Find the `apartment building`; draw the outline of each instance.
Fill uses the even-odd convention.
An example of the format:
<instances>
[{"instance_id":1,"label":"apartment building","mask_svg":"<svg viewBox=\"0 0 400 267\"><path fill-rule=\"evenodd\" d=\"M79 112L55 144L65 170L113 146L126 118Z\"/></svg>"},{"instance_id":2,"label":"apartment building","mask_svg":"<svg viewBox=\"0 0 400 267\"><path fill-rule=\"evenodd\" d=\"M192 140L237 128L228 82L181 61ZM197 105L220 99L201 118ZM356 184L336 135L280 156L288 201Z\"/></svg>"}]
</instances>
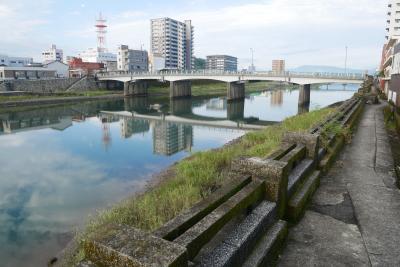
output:
<instances>
[{"instance_id":1,"label":"apartment building","mask_svg":"<svg viewBox=\"0 0 400 267\"><path fill-rule=\"evenodd\" d=\"M285 71L285 60L273 60L272 63L272 72L275 74L283 74Z\"/></svg>"},{"instance_id":2,"label":"apartment building","mask_svg":"<svg viewBox=\"0 0 400 267\"><path fill-rule=\"evenodd\" d=\"M387 16L386 37L385 35L387 41L383 47L381 64L380 69L383 73L384 78L381 78L381 88L391 100L399 106L400 106L400 83L398 82L400 73L400 47L398 46L400 37L400 0L390 0L388 4L388 9ZM393 77L395 82L391 82Z\"/></svg>"},{"instance_id":3,"label":"apartment building","mask_svg":"<svg viewBox=\"0 0 400 267\"><path fill-rule=\"evenodd\" d=\"M236 72L237 70L237 58L232 56L226 55L211 55L206 57L206 68L209 70L230 71L232 71Z\"/></svg>"},{"instance_id":4,"label":"apartment building","mask_svg":"<svg viewBox=\"0 0 400 267\"><path fill-rule=\"evenodd\" d=\"M117 66L118 70L125 71L148 71L149 61L148 52L144 50L135 50L129 49L128 45L121 45L118 47L117 58Z\"/></svg>"},{"instance_id":5,"label":"apartment building","mask_svg":"<svg viewBox=\"0 0 400 267\"><path fill-rule=\"evenodd\" d=\"M169 18L151 19L151 54L164 58L164 69L171 69L188 70L192 69L193 63L193 35L194 29L190 20L186 20L182 22Z\"/></svg>"},{"instance_id":6,"label":"apartment building","mask_svg":"<svg viewBox=\"0 0 400 267\"><path fill-rule=\"evenodd\" d=\"M63 50L56 47L57 46L53 44L51 47L43 52L42 53L43 62L46 63L55 61L59 61L62 62L63 60Z\"/></svg>"}]
</instances>

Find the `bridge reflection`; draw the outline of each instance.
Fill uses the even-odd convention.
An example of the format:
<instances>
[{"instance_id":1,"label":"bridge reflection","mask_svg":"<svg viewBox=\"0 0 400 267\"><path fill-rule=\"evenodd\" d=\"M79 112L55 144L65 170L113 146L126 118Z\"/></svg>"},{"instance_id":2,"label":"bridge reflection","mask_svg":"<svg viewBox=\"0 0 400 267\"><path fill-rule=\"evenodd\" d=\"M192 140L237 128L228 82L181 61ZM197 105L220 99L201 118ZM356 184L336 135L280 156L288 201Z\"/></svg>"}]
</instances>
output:
<instances>
[{"instance_id":1,"label":"bridge reflection","mask_svg":"<svg viewBox=\"0 0 400 267\"><path fill-rule=\"evenodd\" d=\"M112 138L111 123L120 123L120 136L127 139L140 134L152 133L153 145L153 153L163 155L172 155L181 151L190 151L194 141L194 126L210 128L216 131L242 131L258 129L277 122L263 121L254 118L245 116L245 100L228 101L224 98L206 99L193 99L189 98L179 99L160 100L160 104L154 104L154 100L150 101L148 97L135 97L117 101L93 102L25 111L0 114L0 134L11 134L26 131L49 129L64 131L74 124L89 118L98 117L101 122L102 142L107 150L112 144ZM193 112L195 107L204 107L208 110L226 113L225 117L213 117L200 115ZM282 91L267 92L271 100L271 105L282 105L284 95ZM309 112L309 104L298 106L298 114ZM109 110L108 114L101 112L103 110Z\"/></svg>"}]
</instances>

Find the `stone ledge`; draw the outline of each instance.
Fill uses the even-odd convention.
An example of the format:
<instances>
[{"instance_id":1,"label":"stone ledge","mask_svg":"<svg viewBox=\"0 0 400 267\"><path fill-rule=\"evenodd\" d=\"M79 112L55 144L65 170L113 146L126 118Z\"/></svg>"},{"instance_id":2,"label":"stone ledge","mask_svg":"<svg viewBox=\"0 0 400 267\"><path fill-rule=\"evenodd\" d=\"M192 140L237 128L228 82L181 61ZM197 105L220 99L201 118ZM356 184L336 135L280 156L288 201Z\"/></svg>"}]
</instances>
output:
<instances>
[{"instance_id":1,"label":"stone ledge","mask_svg":"<svg viewBox=\"0 0 400 267\"><path fill-rule=\"evenodd\" d=\"M198 203L188 210L174 218L152 233L157 236L171 241L176 238L203 218L208 214L214 210L223 203L244 187L251 182L251 176L242 176L235 179L228 185L218 190L202 201Z\"/></svg>"},{"instance_id":2,"label":"stone ledge","mask_svg":"<svg viewBox=\"0 0 400 267\"><path fill-rule=\"evenodd\" d=\"M297 191L295 193L289 201L288 205L287 216L291 221L297 222L300 218L304 211L307 203L314 193L319 186L320 178L320 171L316 171L309 177L308 177L300 189Z\"/></svg>"},{"instance_id":3,"label":"stone ledge","mask_svg":"<svg viewBox=\"0 0 400 267\"><path fill-rule=\"evenodd\" d=\"M319 143L319 135L317 134L302 133L294 132L287 132L289 133L285 133L282 139L282 143L285 144L292 143L297 144L301 144L305 146L307 151L307 157L314 159L317 159L318 155Z\"/></svg>"},{"instance_id":4,"label":"stone ledge","mask_svg":"<svg viewBox=\"0 0 400 267\"><path fill-rule=\"evenodd\" d=\"M91 261L96 265L102 266L125 267L169 266L168 267L188 266L188 260L186 248L175 243L167 241L126 225L109 224L105 226L93 234L87 239L83 241L83 247L87 260Z\"/></svg>"},{"instance_id":5,"label":"stone ledge","mask_svg":"<svg viewBox=\"0 0 400 267\"><path fill-rule=\"evenodd\" d=\"M277 203L278 209L278 217L280 218L284 215L286 206L287 196L286 198L287 193L288 179L289 173L288 164L284 162L269 159L251 158L240 158L232 161L232 170L244 174L251 175L265 181L265 188L267 200L272 201Z\"/></svg>"},{"instance_id":6,"label":"stone ledge","mask_svg":"<svg viewBox=\"0 0 400 267\"><path fill-rule=\"evenodd\" d=\"M187 248L190 261L194 258L205 244L212 239L215 234L229 221L247 208L263 199L265 195L264 190L266 184L262 181L253 181L212 212L205 217L196 224L176 239L173 241Z\"/></svg>"}]
</instances>

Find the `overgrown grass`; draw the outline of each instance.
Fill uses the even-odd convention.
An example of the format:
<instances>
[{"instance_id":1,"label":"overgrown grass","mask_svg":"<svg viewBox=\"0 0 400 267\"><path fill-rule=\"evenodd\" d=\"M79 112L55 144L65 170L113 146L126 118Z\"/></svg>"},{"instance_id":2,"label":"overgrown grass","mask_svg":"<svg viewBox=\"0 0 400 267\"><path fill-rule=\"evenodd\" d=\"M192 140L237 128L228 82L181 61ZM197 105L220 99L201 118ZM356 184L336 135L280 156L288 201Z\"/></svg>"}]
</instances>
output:
<instances>
[{"instance_id":1,"label":"overgrown grass","mask_svg":"<svg viewBox=\"0 0 400 267\"><path fill-rule=\"evenodd\" d=\"M226 83L222 82L208 82L194 81L191 88L192 96L213 95L222 95L226 94L227 88ZM276 82L254 82L246 84L246 93L250 93L264 91L264 90L278 88L283 89L292 88L293 86L286 85L280 84ZM151 94L169 95L169 84L158 84L150 86L149 91L150 95Z\"/></svg>"},{"instance_id":2,"label":"overgrown grass","mask_svg":"<svg viewBox=\"0 0 400 267\"><path fill-rule=\"evenodd\" d=\"M0 102L15 101L20 101L34 99L52 98L63 97L75 97L84 96L89 97L96 96L109 95L118 93L122 93L121 91L99 90L92 90L94 91L76 92L64 92L48 94L32 94L28 95L8 96L0 96Z\"/></svg>"}]
</instances>

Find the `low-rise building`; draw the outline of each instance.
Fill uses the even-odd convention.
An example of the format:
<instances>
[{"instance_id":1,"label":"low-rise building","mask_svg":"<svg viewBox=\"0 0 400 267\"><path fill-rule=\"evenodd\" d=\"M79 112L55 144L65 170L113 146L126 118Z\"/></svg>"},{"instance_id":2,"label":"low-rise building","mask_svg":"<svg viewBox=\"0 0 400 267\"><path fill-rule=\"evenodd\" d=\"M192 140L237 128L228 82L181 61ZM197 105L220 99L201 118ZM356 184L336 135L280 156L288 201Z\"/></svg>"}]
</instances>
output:
<instances>
[{"instance_id":1,"label":"low-rise building","mask_svg":"<svg viewBox=\"0 0 400 267\"><path fill-rule=\"evenodd\" d=\"M56 77L59 78L68 78L69 76L69 66L66 64L60 61L54 61L46 63L45 62L44 67L57 71L56 72Z\"/></svg>"},{"instance_id":2,"label":"low-rise building","mask_svg":"<svg viewBox=\"0 0 400 267\"><path fill-rule=\"evenodd\" d=\"M78 56L78 58L81 58L83 62L94 63L100 63L104 64L104 68L108 70L109 71L117 70L116 65L117 67L116 61L117 63L117 55L109 52L103 51L101 50L103 49L95 48L90 48L85 51L81 52Z\"/></svg>"},{"instance_id":3,"label":"low-rise building","mask_svg":"<svg viewBox=\"0 0 400 267\"><path fill-rule=\"evenodd\" d=\"M275 74L284 74L285 70L285 60L273 60L272 63L272 72Z\"/></svg>"},{"instance_id":4,"label":"low-rise building","mask_svg":"<svg viewBox=\"0 0 400 267\"><path fill-rule=\"evenodd\" d=\"M148 71L149 69L149 63L148 52L144 50L135 50L131 49L126 45L121 45L118 47L117 60L118 70L125 71Z\"/></svg>"},{"instance_id":5,"label":"low-rise building","mask_svg":"<svg viewBox=\"0 0 400 267\"><path fill-rule=\"evenodd\" d=\"M236 72L237 70L237 58L232 56L226 55L209 55L211 56L207 56L206 63L206 68L210 70L228 71L232 71Z\"/></svg>"},{"instance_id":6,"label":"low-rise building","mask_svg":"<svg viewBox=\"0 0 400 267\"><path fill-rule=\"evenodd\" d=\"M18 67L22 67L30 64L33 63L33 58L25 57L13 57L5 55L0 55L0 66Z\"/></svg>"},{"instance_id":7,"label":"low-rise building","mask_svg":"<svg viewBox=\"0 0 400 267\"><path fill-rule=\"evenodd\" d=\"M69 76L72 77L81 77L87 75L93 75L98 72L102 70L104 70L104 64L102 63L89 62L85 62L80 58L74 58L70 61L69 66L70 70L69 71Z\"/></svg>"},{"instance_id":8,"label":"low-rise building","mask_svg":"<svg viewBox=\"0 0 400 267\"><path fill-rule=\"evenodd\" d=\"M50 69L43 67L18 67L0 66L0 80L5 80L26 79L30 79L34 80L41 79L52 79L56 78L56 70Z\"/></svg>"},{"instance_id":9,"label":"low-rise building","mask_svg":"<svg viewBox=\"0 0 400 267\"><path fill-rule=\"evenodd\" d=\"M43 52L42 51L43 62L46 63L55 61L59 61L62 62L63 60L63 50L56 47L57 46L53 44L51 47Z\"/></svg>"}]
</instances>

